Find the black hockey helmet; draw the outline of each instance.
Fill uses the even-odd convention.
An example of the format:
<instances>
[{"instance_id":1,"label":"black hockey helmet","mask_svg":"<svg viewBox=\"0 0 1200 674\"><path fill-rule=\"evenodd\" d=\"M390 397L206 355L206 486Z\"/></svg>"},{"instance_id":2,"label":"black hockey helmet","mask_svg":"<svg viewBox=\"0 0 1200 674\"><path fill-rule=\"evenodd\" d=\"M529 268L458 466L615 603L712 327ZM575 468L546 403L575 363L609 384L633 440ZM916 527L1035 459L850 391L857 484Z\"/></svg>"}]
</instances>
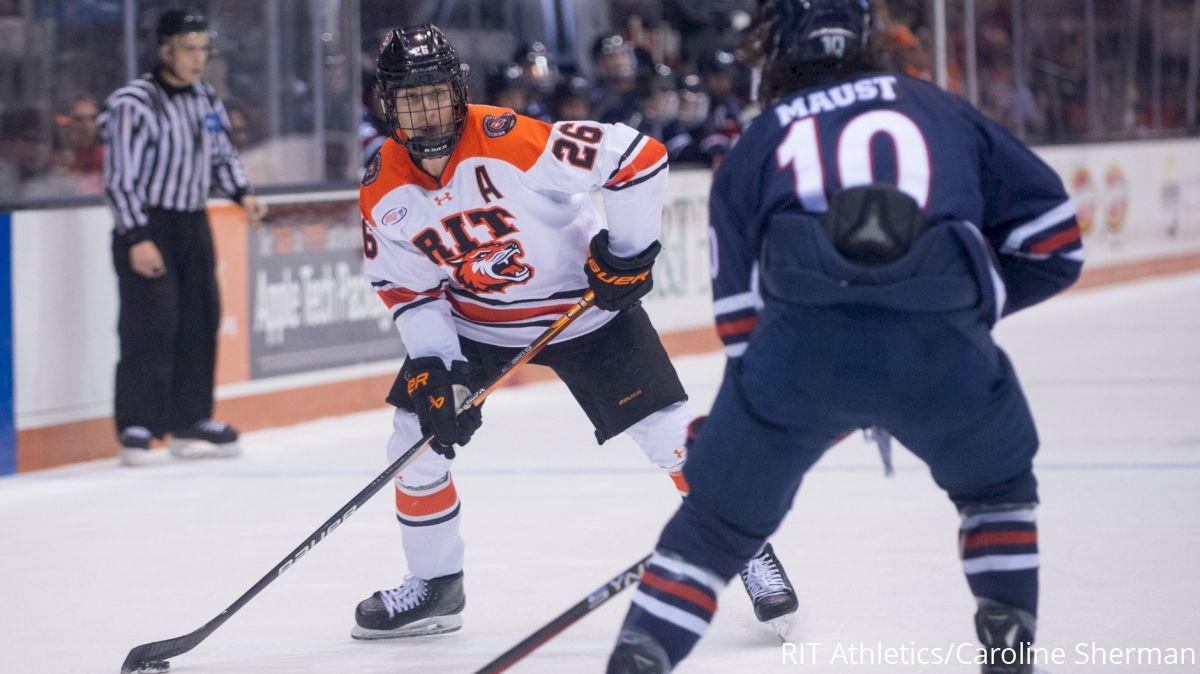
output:
<instances>
[{"instance_id":1,"label":"black hockey helmet","mask_svg":"<svg viewBox=\"0 0 1200 674\"><path fill-rule=\"evenodd\" d=\"M467 87L465 79L466 66L460 62L456 51L441 30L432 24L423 24L391 30L384 38L377 61L376 79L390 137L405 147L412 156L419 159L447 156L452 152L464 130L467 113ZM400 126L396 97L400 90L443 83L449 83L453 125L451 131L434 135L409 137Z\"/></svg>"},{"instance_id":2,"label":"black hockey helmet","mask_svg":"<svg viewBox=\"0 0 1200 674\"><path fill-rule=\"evenodd\" d=\"M766 57L770 60L786 59L804 61L814 61L826 59L850 60L865 52L869 34L870 10L868 0L760 0L760 21L768 26L766 41Z\"/></svg>"},{"instance_id":3,"label":"black hockey helmet","mask_svg":"<svg viewBox=\"0 0 1200 674\"><path fill-rule=\"evenodd\" d=\"M769 91L771 83L785 77L787 73L812 72L839 72L866 61L871 19L869 0L759 0L758 28L754 36L758 43L753 49L762 60L763 77L768 101L778 92Z\"/></svg>"},{"instance_id":4,"label":"black hockey helmet","mask_svg":"<svg viewBox=\"0 0 1200 674\"><path fill-rule=\"evenodd\" d=\"M166 10L160 15L156 25L156 32L157 40L160 45L168 42L172 36L194 32L208 32L209 24L207 19L200 11L190 8L172 8Z\"/></svg>"}]
</instances>

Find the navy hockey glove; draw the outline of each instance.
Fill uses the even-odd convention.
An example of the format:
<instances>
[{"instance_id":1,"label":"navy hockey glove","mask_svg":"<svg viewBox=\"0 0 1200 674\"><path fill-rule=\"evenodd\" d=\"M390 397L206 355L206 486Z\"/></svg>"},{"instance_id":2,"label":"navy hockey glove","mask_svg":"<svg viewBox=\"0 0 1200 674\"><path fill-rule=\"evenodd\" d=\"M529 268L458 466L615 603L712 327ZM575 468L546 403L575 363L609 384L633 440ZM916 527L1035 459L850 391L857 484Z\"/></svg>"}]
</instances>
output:
<instances>
[{"instance_id":1,"label":"navy hockey glove","mask_svg":"<svg viewBox=\"0 0 1200 674\"><path fill-rule=\"evenodd\" d=\"M603 310L620 311L636 305L641 298L650 292L653 285L651 271L655 258L661 250L661 244L656 241L645 250L633 257L623 257L613 254L609 249L609 230L602 230L590 241L589 254L584 267L590 289L595 293L595 306Z\"/></svg>"},{"instance_id":2,"label":"navy hockey glove","mask_svg":"<svg viewBox=\"0 0 1200 674\"><path fill-rule=\"evenodd\" d=\"M433 434L432 450L450 459L455 457L454 445L465 445L482 423L480 406L474 406L460 414L456 414L457 407L470 395L465 376L466 362L454 361L448 370L439 356L411 359L407 382L407 390L419 420L422 434Z\"/></svg>"}]
</instances>

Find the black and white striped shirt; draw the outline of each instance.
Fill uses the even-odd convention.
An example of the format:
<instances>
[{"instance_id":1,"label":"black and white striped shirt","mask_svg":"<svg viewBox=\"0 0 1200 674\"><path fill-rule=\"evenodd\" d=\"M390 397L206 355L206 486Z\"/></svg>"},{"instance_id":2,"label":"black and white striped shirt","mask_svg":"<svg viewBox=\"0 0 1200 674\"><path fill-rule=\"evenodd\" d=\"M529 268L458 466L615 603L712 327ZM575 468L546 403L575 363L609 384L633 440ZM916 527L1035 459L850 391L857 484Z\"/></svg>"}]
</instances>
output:
<instances>
[{"instance_id":1,"label":"black and white striped shirt","mask_svg":"<svg viewBox=\"0 0 1200 674\"><path fill-rule=\"evenodd\" d=\"M116 233L132 241L148 238L146 209L153 207L184 212L204 211L207 198L214 187L237 202L249 189L249 184L228 133L230 124L225 108L211 85L199 81L187 87L172 87L151 74L145 74L114 92L107 100L100 121L101 136L105 145L104 176L106 194L114 212Z\"/></svg>"}]
</instances>

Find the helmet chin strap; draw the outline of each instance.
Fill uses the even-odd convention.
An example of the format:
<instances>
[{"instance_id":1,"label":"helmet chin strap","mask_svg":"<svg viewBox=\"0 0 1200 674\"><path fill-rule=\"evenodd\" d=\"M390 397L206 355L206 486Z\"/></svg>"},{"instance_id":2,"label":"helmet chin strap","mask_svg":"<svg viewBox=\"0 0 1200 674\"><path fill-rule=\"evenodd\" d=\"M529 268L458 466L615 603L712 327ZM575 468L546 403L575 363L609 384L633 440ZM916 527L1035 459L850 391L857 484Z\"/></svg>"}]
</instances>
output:
<instances>
[{"instance_id":1,"label":"helmet chin strap","mask_svg":"<svg viewBox=\"0 0 1200 674\"><path fill-rule=\"evenodd\" d=\"M435 154L430 154L422 151L424 144L419 142L413 144L414 139L410 139L404 144L411 157L418 160L423 159L439 159L449 157L453 152L458 143L455 139L451 139L447 144L446 151Z\"/></svg>"}]
</instances>

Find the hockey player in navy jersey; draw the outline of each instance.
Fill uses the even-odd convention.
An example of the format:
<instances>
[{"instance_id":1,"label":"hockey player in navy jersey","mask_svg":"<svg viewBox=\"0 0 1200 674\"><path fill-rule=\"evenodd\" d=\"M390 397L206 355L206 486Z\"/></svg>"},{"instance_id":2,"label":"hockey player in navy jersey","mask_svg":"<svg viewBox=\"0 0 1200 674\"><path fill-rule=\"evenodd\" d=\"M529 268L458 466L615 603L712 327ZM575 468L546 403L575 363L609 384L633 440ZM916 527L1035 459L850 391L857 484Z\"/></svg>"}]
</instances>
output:
<instances>
[{"instance_id":1,"label":"hockey player in navy jersey","mask_svg":"<svg viewBox=\"0 0 1200 674\"><path fill-rule=\"evenodd\" d=\"M1038 595L1037 488L1031 465L1039 439L1011 363L989 334L996 320L1060 293L1078 277L1083 258L1075 211L1058 177L1024 145L961 100L923 81L873 68L867 48L871 15L866 0L762 0L755 38L761 61L762 113L729 154L714 178L710 208L716 258L714 289L716 321L729 358L722 386L704 428L690 445L685 474L692 493L666 526L633 601L608 666L609 674L668 672L688 654L712 620L718 593L782 521L805 474L833 441L852 429L877 427L889 432L924 461L961 514L960 545L964 572L978 605L975 628L985 649L1013 649L984 667L984 674L1031 673L1027 655L1034 638Z\"/></svg>"}]
</instances>

